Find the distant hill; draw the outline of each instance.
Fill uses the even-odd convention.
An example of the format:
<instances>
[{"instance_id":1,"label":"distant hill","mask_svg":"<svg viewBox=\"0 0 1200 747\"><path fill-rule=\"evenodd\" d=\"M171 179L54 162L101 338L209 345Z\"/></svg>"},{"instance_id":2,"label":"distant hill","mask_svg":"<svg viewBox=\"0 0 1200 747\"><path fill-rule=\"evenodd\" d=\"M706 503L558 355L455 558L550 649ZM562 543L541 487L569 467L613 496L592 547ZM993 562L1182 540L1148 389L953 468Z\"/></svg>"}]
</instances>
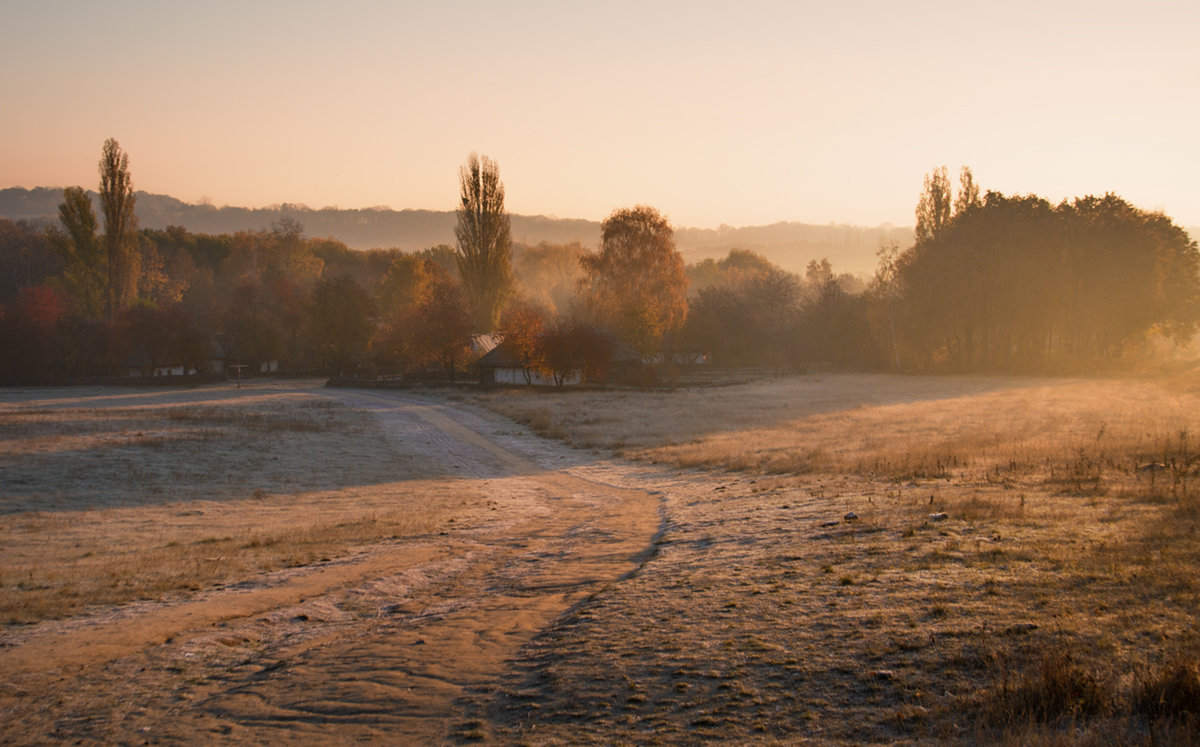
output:
<instances>
[{"instance_id":1,"label":"distant hill","mask_svg":"<svg viewBox=\"0 0 1200 747\"><path fill-rule=\"evenodd\" d=\"M756 251L784 269L802 273L809 261L828 258L836 271L870 275L875 271L878 248L890 241L896 241L903 250L913 243L913 229L887 225L871 228L846 225L816 225L793 222L782 222L764 226L738 227L721 226L717 229L680 228L676 230L677 244L688 263L710 257L717 258L726 256L730 250L736 248Z\"/></svg>"},{"instance_id":2,"label":"distant hill","mask_svg":"<svg viewBox=\"0 0 1200 747\"><path fill-rule=\"evenodd\" d=\"M136 210L142 227L161 229L174 224L193 232L216 234L265 229L285 215L300 222L309 236L334 238L355 249L394 248L410 251L441 244L454 244L454 211L368 209L314 209L301 205L286 204L264 208L215 207L207 204L189 204L169 196L137 192ZM790 222L761 226L709 229L677 228L677 243L687 262L725 256L733 247L756 251L785 269L801 272L810 260L827 257L837 271L870 274L876 265L875 254L882 243L893 239L905 248L912 242L912 230L888 225L872 228L839 225L814 225ZM599 245L601 225L595 221L512 215L513 241L527 244L579 242L590 248ZM0 218L56 221L62 189L41 187L32 189L14 188L0 189ZM96 193L91 194L99 212Z\"/></svg>"}]
</instances>

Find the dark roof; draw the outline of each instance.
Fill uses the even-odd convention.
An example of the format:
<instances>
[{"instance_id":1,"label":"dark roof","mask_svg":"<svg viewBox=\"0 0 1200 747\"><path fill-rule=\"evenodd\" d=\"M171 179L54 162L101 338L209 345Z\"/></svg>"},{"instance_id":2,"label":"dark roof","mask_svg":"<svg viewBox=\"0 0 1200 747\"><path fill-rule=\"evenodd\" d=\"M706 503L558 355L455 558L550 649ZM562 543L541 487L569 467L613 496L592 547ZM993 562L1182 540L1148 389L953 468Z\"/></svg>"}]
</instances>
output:
<instances>
[{"instance_id":1,"label":"dark roof","mask_svg":"<svg viewBox=\"0 0 1200 747\"><path fill-rule=\"evenodd\" d=\"M482 368L519 368L524 366L513 353L510 347L503 342L501 342L478 360L477 365Z\"/></svg>"},{"instance_id":2,"label":"dark roof","mask_svg":"<svg viewBox=\"0 0 1200 747\"><path fill-rule=\"evenodd\" d=\"M514 353L510 347L502 341L495 347L477 361L477 365L481 368L523 368L524 364ZM611 331L603 330L599 334L608 340L612 348L611 362L618 363L641 362L641 356L629 345L621 341Z\"/></svg>"}]
</instances>

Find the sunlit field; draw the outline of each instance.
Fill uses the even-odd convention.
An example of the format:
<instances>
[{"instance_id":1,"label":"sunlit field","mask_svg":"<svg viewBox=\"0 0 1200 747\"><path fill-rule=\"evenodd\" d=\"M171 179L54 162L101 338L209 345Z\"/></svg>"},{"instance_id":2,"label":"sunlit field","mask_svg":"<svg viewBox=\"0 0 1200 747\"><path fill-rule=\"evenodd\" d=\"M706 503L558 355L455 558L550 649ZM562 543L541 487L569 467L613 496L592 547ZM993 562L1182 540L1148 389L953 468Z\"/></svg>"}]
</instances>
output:
<instances>
[{"instance_id":1,"label":"sunlit field","mask_svg":"<svg viewBox=\"0 0 1200 747\"><path fill-rule=\"evenodd\" d=\"M1042 380L977 377L910 377L873 375L788 378L716 389L687 389L664 395L644 392L538 393L504 392L484 399L488 405L545 433L581 447L608 449L634 459L665 462L682 466L782 474L833 473L892 479L915 477L1001 478L1041 473L1050 480L1096 460L1096 473L1131 474L1138 465L1163 460L1175 447L1189 453L1188 432L1200 451L1200 396L1169 385L1116 380Z\"/></svg>"},{"instance_id":2,"label":"sunlit field","mask_svg":"<svg viewBox=\"0 0 1200 747\"><path fill-rule=\"evenodd\" d=\"M549 679L570 698L542 691L540 715L525 716L539 728L586 729L594 739L636 714L642 734L744 739L778 736L778 714L803 721L820 738L874 741L938 739L1024 743L1194 743L1200 721L1200 401L1189 381L1162 381L831 375L783 378L730 387L659 392L500 392L479 397L486 406L577 446L676 468L667 513L671 524L657 558L642 573L548 636L515 693ZM702 476L716 481L701 495L687 492Z\"/></svg>"}]
</instances>

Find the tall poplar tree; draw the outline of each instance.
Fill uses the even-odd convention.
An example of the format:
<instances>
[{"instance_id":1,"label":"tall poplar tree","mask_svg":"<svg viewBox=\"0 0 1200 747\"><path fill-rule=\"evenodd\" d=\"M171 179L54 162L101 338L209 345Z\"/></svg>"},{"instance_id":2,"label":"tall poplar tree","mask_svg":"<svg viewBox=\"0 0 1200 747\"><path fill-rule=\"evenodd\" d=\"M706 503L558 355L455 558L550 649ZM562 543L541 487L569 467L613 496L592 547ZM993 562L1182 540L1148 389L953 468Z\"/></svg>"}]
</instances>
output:
<instances>
[{"instance_id":1,"label":"tall poplar tree","mask_svg":"<svg viewBox=\"0 0 1200 747\"><path fill-rule=\"evenodd\" d=\"M915 241L918 245L934 239L950 222L952 205L951 198L951 186L945 165L935 169L925 177L923 190L916 211Z\"/></svg>"},{"instance_id":2,"label":"tall poplar tree","mask_svg":"<svg viewBox=\"0 0 1200 747\"><path fill-rule=\"evenodd\" d=\"M107 285L105 299L105 313L109 318L132 302L136 294L139 266L136 243L137 237L137 220L134 212L135 198L128 166L128 157L115 139L109 138L104 144L99 167L100 177L100 199L105 222L104 244L107 260Z\"/></svg>"},{"instance_id":3,"label":"tall poplar tree","mask_svg":"<svg viewBox=\"0 0 1200 747\"><path fill-rule=\"evenodd\" d=\"M973 207L979 207L982 203L979 186L975 183L970 167L962 166L960 170L960 190L954 202L954 215L958 215Z\"/></svg>"},{"instance_id":4,"label":"tall poplar tree","mask_svg":"<svg viewBox=\"0 0 1200 747\"><path fill-rule=\"evenodd\" d=\"M512 259L510 219L504 208L504 186L500 180L497 163L488 158L471 153L465 166L460 168L460 201L455 232L457 241L457 264L467 298L476 332L491 332L497 328L503 307L513 293L514 283Z\"/></svg>"}]
</instances>

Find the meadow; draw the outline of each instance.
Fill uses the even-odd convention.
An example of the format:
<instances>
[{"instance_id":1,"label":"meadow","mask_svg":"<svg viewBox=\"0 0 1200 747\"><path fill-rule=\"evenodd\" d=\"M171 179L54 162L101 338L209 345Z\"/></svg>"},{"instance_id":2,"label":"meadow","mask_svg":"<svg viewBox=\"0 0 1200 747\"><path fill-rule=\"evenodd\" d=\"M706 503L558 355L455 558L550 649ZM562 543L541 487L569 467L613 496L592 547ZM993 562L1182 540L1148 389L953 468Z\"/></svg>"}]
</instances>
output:
<instances>
[{"instance_id":1,"label":"meadow","mask_svg":"<svg viewBox=\"0 0 1200 747\"><path fill-rule=\"evenodd\" d=\"M0 654L13 668L0 688L5 740L30 744L44 738L127 741L148 730L168 741L213 734L228 742L441 736L448 743L832 743L1195 744L1200 730L1200 390L1191 379L1054 379L830 374L768 378L734 385L665 391L445 391L420 393L417 408L440 412L396 421L386 397L283 384L172 391L8 390L0 394L0 621ZM96 657L90 631L171 607L210 617L180 623L159 638L126 628L122 659L39 673L31 651ZM471 684L431 694L403 721L384 721L414 684L404 673L450 664L478 672ZM314 579L302 591L249 610L231 602L240 590L275 589L289 573ZM320 703L285 717L264 717L256 704L284 704L296 688ZM520 629L489 649L476 648L500 618ZM398 681L367 699L346 683ZM621 504L609 525L593 518ZM569 574L584 580L559 597Z\"/></svg>"},{"instance_id":2,"label":"meadow","mask_svg":"<svg viewBox=\"0 0 1200 747\"><path fill-rule=\"evenodd\" d=\"M636 577L546 636L512 692L539 692L542 708L523 712L521 698L511 696L509 716L544 735L581 729L600 741L608 729L642 737L780 740L799 734L836 741L981 741L1020 744L1194 743L1200 721L1200 489L1200 399L1193 381L832 375L782 378L726 388L658 392L505 392L482 396L482 404L572 445L674 470L666 512L671 526L654 561ZM779 714L805 727L780 729ZM589 695L551 696L546 680L556 691ZM717 483L697 494L700 478Z\"/></svg>"}]
</instances>

